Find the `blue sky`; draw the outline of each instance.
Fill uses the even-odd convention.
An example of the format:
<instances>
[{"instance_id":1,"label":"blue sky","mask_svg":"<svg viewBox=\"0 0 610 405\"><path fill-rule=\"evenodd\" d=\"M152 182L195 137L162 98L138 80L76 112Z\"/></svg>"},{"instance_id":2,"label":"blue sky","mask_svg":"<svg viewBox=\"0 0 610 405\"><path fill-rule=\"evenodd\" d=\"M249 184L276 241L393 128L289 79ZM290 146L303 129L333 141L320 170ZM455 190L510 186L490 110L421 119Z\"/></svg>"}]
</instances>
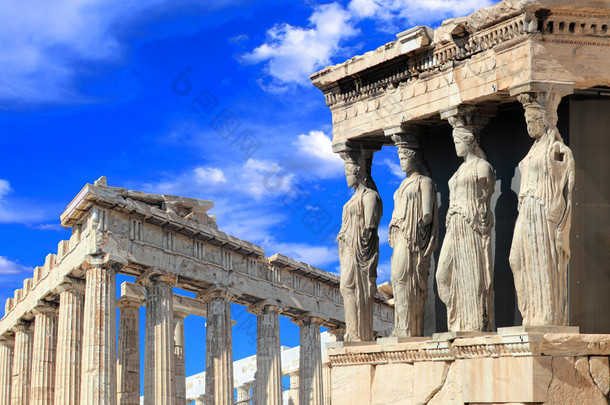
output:
<instances>
[{"instance_id":1,"label":"blue sky","mask_svg":"<svg viewBox=\"0 0 610 405\"><path fill-rule=\"evenodd\" d=\"M308 75L328 65L338 63L395 39L395 34L416 25L438 26L443 19L464 15L495 2L491 0L359 0L328 2L304 1L163 1L75 0L18 2L7 0L0 16L0 195L0 302L4 303L50 252L55 253L59 241L70 237L59 225L59 215L84 184L105 175L112 186L214 200L219 229L265 247L268 256L280 252L332 272L338 272L335 238L340 222L342 204L351 196L344 179L342 161L331 152L331 115L321 92L309 83ZM393 207L392 194L402 179L395 150L386 148L375 155L373 173L385 205L380 234L382 240L379 282L388 281L391 250L387 243L387 228ZM187 375L203 371L203 320L187 318ZM298 346L298 328L282 319L282 345ZM254 339L235 339L234 357L238 359L255 353ZM233 333L244 334L244 328Z\"/></svg>"}]
</instances>

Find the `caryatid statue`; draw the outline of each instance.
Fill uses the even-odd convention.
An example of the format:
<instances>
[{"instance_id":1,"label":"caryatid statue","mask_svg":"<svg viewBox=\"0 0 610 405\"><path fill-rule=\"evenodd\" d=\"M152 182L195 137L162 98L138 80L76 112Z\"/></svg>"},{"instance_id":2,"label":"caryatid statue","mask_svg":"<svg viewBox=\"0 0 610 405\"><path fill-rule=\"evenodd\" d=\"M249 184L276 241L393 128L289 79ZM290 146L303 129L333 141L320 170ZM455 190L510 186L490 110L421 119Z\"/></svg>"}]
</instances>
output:
<instances>
[{"instance_id":1,"label":"caryatid statue","mask_svg":"<svg viewBox=\"0 0 610 405\"><path fill-rule=\"evenodd\" d=\"M574 180L574 162L571 150L565 145L557 128L557 108L561 98L561 94L550 92L532 92L518 95L518 99L524 106L528 135L536 140L527 155L519 164L521 179L519 195L519 214L516 222L510 254L510 265L513 272L519 308L523 318L523 325L568 325L567 296L567 267L570 255L569 238L571 219L571 203Z\"/></svg>"},{"instance_id":2,"label":"caryatid statue","mask_svg":"<svg viewBox=\"0 0 610 405\"><path fill-rule=\"evenodd\" d=\"M450 331L491 331L494 325L493 300L493 271L491 237L491 232L493 225L493 215L490 208L490 201L496 181L495 173L479 144L479 131L487 121L487 117L478 115L473 111L449 117L449 121L453 128L453 138L457 155L465 159L449 181L449 204L446 221L446 232L441 249L436 274L437 285L440 298L446 304L448 327Z\"/></svg>"},{"instance_id":3,"label":"caryatid statue","mask_svg":"<svg viewBox=\"0 0 610 405\"><path fill-rule=\"evenodd\" d=\"M343 207L342 226L337 238L339 246L339 255L341 271L340 288L344 303L346 329L344 341L373 341L373 305L376 292L377 267L379 256L379 247L378 228L382 214L382 203L375 184L370 175L370 166L372 162L372 152L364 150L355 150L351 149L340 153L345 162L345 173L348 186L354 189L354 194Z\"/></svg>"},{"instance_id":4,"label":"caryatid statue","mask_svg":"<svg viewBox=\"0 0 610 405\"><path fill-rule=\"evenodd\" d=\"M393 250L391 261L391 281L395 302L395 326L392 336L400 337L411 336L423 336L425 303L427 299L430 258L438 243L438 213L436 188L418 143L417 134L393 134L392 139L398 148L401 169L408 174L394 194L394 209L389 227L389 243Z\"/></svg>"}]
</instances>

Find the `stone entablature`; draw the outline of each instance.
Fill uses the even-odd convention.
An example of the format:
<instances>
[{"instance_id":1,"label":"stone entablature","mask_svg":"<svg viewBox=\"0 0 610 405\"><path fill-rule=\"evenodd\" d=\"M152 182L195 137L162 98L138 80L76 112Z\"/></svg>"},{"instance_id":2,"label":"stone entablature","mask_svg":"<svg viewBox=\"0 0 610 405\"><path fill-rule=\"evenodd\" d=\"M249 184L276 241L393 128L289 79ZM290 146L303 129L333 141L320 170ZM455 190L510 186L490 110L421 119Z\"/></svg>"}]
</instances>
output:
<instances>
[{"instance_id":1,"label":"stone entablature","mask_svg":"<svg viewBox=\"0 0 610 405\"><path fill-rule=\"evenodd\" d=\"M567 85L576 90L610 85L610 74L606 68L610 34L608 27L610 13L607 2L597 1L578 2L541 0L505 0L493 6L479 10L467 17L450 19L434 31L427 27L415 27L396 36L398 40L337 65L328 67L312 75L311 80L325 95L327 105L331 108L333 124L333 143L363 137L384 142L382 128L409 123L443 123L437 118L440 111L462 104L484 104L493 105L514 101L515 89L533 83L552 81Z\"/></svg>"}]
</instances>

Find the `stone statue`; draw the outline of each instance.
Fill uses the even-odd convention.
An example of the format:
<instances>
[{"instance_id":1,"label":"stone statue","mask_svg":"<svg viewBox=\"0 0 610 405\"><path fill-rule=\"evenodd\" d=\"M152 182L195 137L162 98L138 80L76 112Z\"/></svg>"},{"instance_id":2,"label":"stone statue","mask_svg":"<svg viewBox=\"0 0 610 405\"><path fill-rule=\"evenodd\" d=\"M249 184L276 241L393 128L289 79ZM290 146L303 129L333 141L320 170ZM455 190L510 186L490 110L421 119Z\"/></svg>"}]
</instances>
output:
<instances>
[{"instance_id":1,"label":"stone statue","mask_svg":"<svg viewBox=\"0 0 610 405\"><path fill-rule=\"evenodd\" d=\"M389 228L389 243L393 250L391 262L391 280L395 301L395 328L392 335L397 337L410 336L423 336L424 320L424 310L428 289L428 281L430 258L438 243L438 216L436 188L427 165L423 159L422 153L417 148L416 140L409 142L406 135L393 135L393 140L398 147L401 169L408 174L394 195L394 209Z\"/></svg>"},{"instance_id":2,"label":"stone statue","mask_svg":"<svg viewBox=\"0 0 610 405\"><path fill-rule=\"evenodd\" d=\"M491 236L493 217L490 207L490 201L495 185L495 173L479 145L479 131L482 126L482 120L486 122L487 118L474 115L459 115L448 119L454 128L453 137L457 155L465 159L449 181L450 199L446 222L446 233L441 249L436 276L438 290L441 300L446 304L448 327L450 331L490 331L493 327L493 274Z\"/></svg>"},{"instance_id":3,"label":"stone statue","mask_svg":"<svg viewBox=\"0 0 610 405\"><path fill-rule=\"evenodd\" d=\"M567 296L567 266L570 255L569 238L571 219L571 200L574 181L574 163L571 150L565 145L557 129L557 107L560 101L558 93L524 93L517 97L525 109L525 117L529 136L536 140L527 155L519 164L521 179L519 198L519 213L515 227L509 261L513 272L519 308L523 318L523 325L568 325Z\"/></svg>"},{"instance_id":4,"label":"stone statue","mask_svg":"<svg viewBox=\"0 0 610 405\"><path fill-rule=\"evenodd\" d=\"M373 306L374 298L377 292L376 282L379 253L379 240L377 231L382 214L382 203L375 184L370 175L370 162L365 151L352 150L340 153L345 162L345 173L348 186L354 188L354 194L343 207L342 226L337 238L339 245L339 255L341 271L340 288L344 303L346 326L345 341L373 341Z\"/></svg>"}]
</instances>

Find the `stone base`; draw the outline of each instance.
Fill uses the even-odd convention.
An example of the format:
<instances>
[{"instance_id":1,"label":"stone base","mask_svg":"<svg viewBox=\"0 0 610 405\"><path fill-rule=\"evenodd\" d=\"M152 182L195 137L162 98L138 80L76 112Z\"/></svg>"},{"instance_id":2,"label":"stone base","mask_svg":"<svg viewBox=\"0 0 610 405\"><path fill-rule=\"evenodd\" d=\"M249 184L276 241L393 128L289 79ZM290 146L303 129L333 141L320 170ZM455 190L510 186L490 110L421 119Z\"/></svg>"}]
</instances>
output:
<instances>
[{"instance_id":1,"label":"stone base","mask_svg":"<svg viewBox=\"0 0 610 405\"><path fill-rule=\"evenodd\" d=\"M469 338L483 336L496 335L496 332L467 331L462 331L452 332L448 332L434 333L432 336L432 340L454 340L457 338Z\"/></svg>"},{"instance_id":2,"label":"stone base","mask_svg":"<svg viewBox=\"0 0 610 405\"><path fill-rule=\"evenodd\" d=\"M401 343L418 342L420 342L425 341L431 339L428 337L385 337L381 338L377 338L377 344L381 345Z\"/></svg>"},{"instance_id":3,"label":"stone base","mask_svg":"<svg viewBox=\"0 0 610 405\"><path fill-rule=\"evenodd\" d=\"M544 334L548 333L579 334L580 331L578 326L554 326L551 325L547 326L518 326L498 328L498 334L502 336L507 336L528 333L539 333Z\"/></svg>"},{"instance_id":4,"label":"stone base","mask_svg":"<svg viewBox=\"0 0 610 405\"><path fill-rule=\"evenodd\" d=\"M521 332L509 335L491 334L466 338L460 337L443 340L419 339L402 342L398 339L379 340L381 344L362 346L346 346L328 350L331 372L331 400L333 405L363 405L402 404L407 405L522 404L609 404L610 378L610 335L585 335L570 333L558 333L554 331L544 335L541 331Z\"/></svg>"}]
</instances>

